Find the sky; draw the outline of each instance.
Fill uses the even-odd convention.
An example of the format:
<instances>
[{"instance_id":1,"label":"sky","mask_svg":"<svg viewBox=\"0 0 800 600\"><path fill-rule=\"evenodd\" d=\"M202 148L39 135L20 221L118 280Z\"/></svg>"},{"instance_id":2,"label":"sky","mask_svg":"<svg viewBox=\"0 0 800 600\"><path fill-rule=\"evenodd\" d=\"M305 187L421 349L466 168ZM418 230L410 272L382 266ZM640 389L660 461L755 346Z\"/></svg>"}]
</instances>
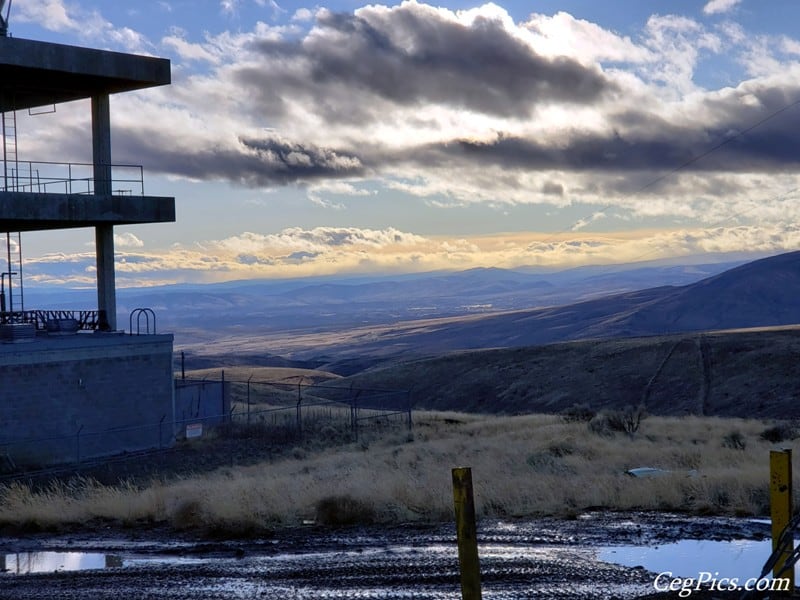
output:
<instances>
[{"instance_id":1,"label":"sky","mask_svg":"<svg viewBox=\"0 0 800 600\"><path fill-rule=\"evenodd\" d=\"M800 249L800 25L800 2L741 0L550 0L480 4L461 0L367 4L359 1L219 0L183 1L13 0L9 21L12 36L170 58L173 84L111 97L113 163L143 165L146 193L176 197L177 223L116 228L117 286L331 275L386 274L480 267L569 266L631 262L742 251L772 253ZM19 159L81 163L91 159L89 103L82 101L57 106L54 114L17 113ZM93 230L23 234L27 284L94 286Z\"/></svg>"}]
</instances>

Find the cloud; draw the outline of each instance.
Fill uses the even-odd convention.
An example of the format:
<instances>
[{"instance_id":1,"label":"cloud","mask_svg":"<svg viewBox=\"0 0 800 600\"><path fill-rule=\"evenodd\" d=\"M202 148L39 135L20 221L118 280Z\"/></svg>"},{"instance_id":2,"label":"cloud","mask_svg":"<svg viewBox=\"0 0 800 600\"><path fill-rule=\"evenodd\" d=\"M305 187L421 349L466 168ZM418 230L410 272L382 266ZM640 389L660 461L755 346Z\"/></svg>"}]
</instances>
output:
<instances>
[{"instance_id":1,"label":"cloud","mask_svg":"<svg viewBox=\"0 0 800 600\"><path fill-rule=\"evenodd\" d=\"M46 0L39 2L31 0L14 4L14 19L23 22L34 22L45 29L61 33L72 33L84 40L92 40L94 46L99 41L114 44L132 52L148 52L152 47L146 37L131 28L118 26L105 19L98 10L88 10L77 4L67 4L62 0Z\"/></svg>"},{"instance_id":2,"label":"cloud","mask_svg":"<svg viewBox=\"0 0 800 600\"><path fill-rule=\"evenodd\" d=\"M330 116L343 119L357 107L348 106L348 95L352 92L397 106L415 106L437 104L491 114L531 115L537 104L549 102L587 103L614 91L615 86L594 66L587 66L566 56L550 57L539 55L502 9L488 5L479 10L457 13L414 2L405 2L397 7L370 6L359 9L354 14L334 13L324 9L317 11L315 26L304 39L292 42L267 40L255 43L254 50L260 55L264 69L240 69L237 79L250 90L265 99L263 91L273 89L276 84L293 95L317 100L321 108L328 107ZM369 111L355 111L362 115Z\"/></svg>"},{"instance_id":3,"label":"cloud","mask_svg":"<svg viewBox=\"0 0 800 600\"><path fill-rule=\"evenodd\" d=\"M641 30L627 37L562 12L549 16L535 14L520 23L494 3L459 12L410 1L391 7L372 4L344 14L324 9L298 11L298 21L279 26L257 23L250 31L225 31L194 39L175 29L159 43L174 60L173 85L120 96L114 100L114 162L144 164L146 170L195 181L221 181L268 191L291 185L304 190L309 201L330 209L347 209L347 196L366 196L365 190L390 190L425 199L428 206L543 204L558 207L587 206L586 215L611 205L620 218L671 218L709 224L720 215L746 214L754 221L772 214L769 208L750 210L752 198L776 197L797 186L798 157L793 132L800 127L800 109L781 110L800 100L799 42L788 37L754 36L728 20L714 27L679 15L653 15ZM31 120L24 125L26 152L51 157L57 148L89 149L87 116L75 116L67 105L58 115L67 125L57 127ZM724 55L747 66L752 75L740 83L715 90L704 89L695 75L705 60ZM54 26L76 27L72 13L54 11Z\"/></svg>"},{"instance_id":4,"label":"cloud","mask_svg":"<svg viewBox=\"0 0 800 600\"><path fill-rule=\"evenodd\" d=\"M220 0L220 10L223 14L228 15L233 15L237 14L239 8L240 0Z\"/></svg>"},{"instance_id":5,"label":"cloud","mask_svg":"<svg viewBox=\"0 0 800 600\"><path fill-rule=\"evenodd\" d=\"M116 247L123 248L140 248L144 247L144 242L134 234L130 232L116 232L114 235L114 242Z\"/></svg>"},{"instance_id":6,"label":"cloud","mask_svg":"<svg viewBox=\"0 0 800 600\"><path fill-rule=\"evenodd\" d=\"M715 14L720 14L729 12L735 8L742 0L711 0L703 7L703 12L708 15Z\"/></svg>"},{"instance_id":7,"label":"cloud","mask_svg":"<svg viewBox=\"0 0 800 600\"><path fill-rule=\"evenodd\" d=\"M116 258L117 283L119 287L141 286L185 282L209 282L241 279L303 277L315 275L419 272L491 266L509 268L532 266L566 268L584 265L643 261L679 257L690 257L712 253L743 252L771 254L800 248L800 226L789 223L756 226L740 225L615 233L566 232L551 235L527 232L448 238L429 238L395 230L362 230L351 228L288 229L276 234L245 233L218 241L208 241L189 247L178 245L161 252L119 251ZM38 284L69 285L79 287L93 287L95 283L94 253L65 254L61 253L29 258L26 262L26 280Z\"/></svg>"},{"instance_id":8,"label":"cloud","mask_svg":"<svg viewBox=\"0 0 800 600\"><path fill-rule=\"evenodd\" d=\"M291 18L292 21L301 22L305 22L310 21L313 17L313 12L306 8L299 8L294 13Z\"/></svg>"},{"instance_id":9,"label":"cloud","mask_svg":"<svg viewBox=\"0 0 800 600\"><path fill-rule=\"evenodd\" d=\"M183 59L189 61L204 61L213 64L218 64L221 58L207 47L201 44L193 43L188 42L180 31L175 31L173 35L164 37L161 42L166 47L171 48Z\"/></svg>"}]
</instances>

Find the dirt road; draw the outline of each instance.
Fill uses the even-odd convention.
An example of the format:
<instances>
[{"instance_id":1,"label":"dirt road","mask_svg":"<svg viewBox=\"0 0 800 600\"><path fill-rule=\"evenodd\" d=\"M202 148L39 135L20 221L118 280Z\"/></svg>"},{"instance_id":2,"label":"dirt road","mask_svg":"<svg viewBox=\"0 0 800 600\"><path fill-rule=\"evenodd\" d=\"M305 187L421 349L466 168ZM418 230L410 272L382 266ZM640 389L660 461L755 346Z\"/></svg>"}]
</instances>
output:
<instances>
[{"instance_id":1,"label":"dirt road","mask_svg":"<svg viewBox=\"0 0 800 600\"><path fill-rule=\"evenodd\" d=\"M452 525L421 526L409 524L388 528L364 528L328 531L312 527L279 531L268 538L210 542L150 529L121 531L105 530L86 531L54 537L42 535L0 538L0 554L35 552L95 552L113 556L105 569L0 576L0 599L103 599L155 598L186 599L208 598L371 599L406 598L440 600L460 598L457 556ZM596 513L573 520L495 521L480 523L479 536L483 588L485 599L562 598L566 599L635 598L652 594L655 575L640 567L625 567L597 560L598 548L613 545L656 545L679 539L759 539L768 534L767 525L747 520L686 517L674 515Z\"/></svg>"}]
</instances>

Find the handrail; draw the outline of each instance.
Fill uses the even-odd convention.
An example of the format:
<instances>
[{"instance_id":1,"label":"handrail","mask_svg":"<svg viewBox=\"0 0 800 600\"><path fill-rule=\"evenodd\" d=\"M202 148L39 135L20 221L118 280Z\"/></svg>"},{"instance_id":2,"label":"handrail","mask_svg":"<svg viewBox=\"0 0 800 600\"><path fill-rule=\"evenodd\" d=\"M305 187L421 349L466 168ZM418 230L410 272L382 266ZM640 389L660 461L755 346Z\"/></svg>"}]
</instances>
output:
<instances>
[{"instance_id":1,"label":"handrail","mask_svg":"<svg viewBox=\"0 0 800 600\"><path fill-rule=\"evenodd\" d=\"M99 314L97 310L27 310L25 311L8 311L0 312L0 324L25 323L33 323L37 331L46 331L48 321L55 321L67 319L73 319L77 322L79 330L86 330L93 331L98 329L98 318Z\"/></svg>"},{"instance_id":2,"label":"handrail","mask_svg":"<svg viewBox=\"0 0 800 600\"><path fill-rule=\"evenodd\" d=\"M141 335L141 319L144 315L145 321L145 335L150 335L150 317L152 316L153 331L152 334L156 335L156 316L154 311L149 308L136 308L130 313L129 320L129 335L134 335L133 330L133 324L134 316L136 316L136 336Z\"/></svg>"},{"instance_id":3,"label":"handrail","mask_svg":"<svg viewBox=\"0 0 800 600\"><path fill-rule=\"evenodd\" d=\"M94 194L95 185L98 181L94 175L94 165L90 163L63 163L44 161L15 161L15 168L11 169L5 187L0 187L0 191L14 192L82 194ZM110 165L112 195L144 196L142 165L120 164Z\"/></svg>"}]
</instances>

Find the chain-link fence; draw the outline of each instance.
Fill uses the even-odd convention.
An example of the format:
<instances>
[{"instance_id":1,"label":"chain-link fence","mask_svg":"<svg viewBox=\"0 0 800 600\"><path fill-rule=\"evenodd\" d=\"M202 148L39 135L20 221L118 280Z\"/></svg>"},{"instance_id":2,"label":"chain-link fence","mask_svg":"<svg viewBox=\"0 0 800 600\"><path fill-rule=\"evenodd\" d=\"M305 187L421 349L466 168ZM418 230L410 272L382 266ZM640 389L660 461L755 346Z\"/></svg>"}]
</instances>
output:
<instances>
[{"instance_id":1,"label":"chain-link fence","mask_svg":"<svg viewBox=\"0 0 800 600\"><path fill-rule=\"evenodd\" d=\"M333 438L344 441L357 441L365 435L380 434L388 430L412 429L411 398L407 391L356 387L303 381L226 380L222 371L220 377L197 380L180 378L175 380L175 413L143 424L92 431L77 422L73 434L22 439L0 439L0 480L100 464L133 458L152 452L169 452L177 440L190 440L203 437L214 430L218 435L251 439L257 436L262 444L273 445L312 441L316 435L328 442ZM39 451L46 446L48 457L58 456L58 460L44 459ZM42 420L42 431L47 431L48 423Z\"/></svg>"},{"instance_id":2,"label":"chain-link fence","mask_svg":"<svg viewBox=\"0 0 800 600\"><path fill-rule=\"evenodd\" d=\"M410 395L407 391L372 388L359 388L328 383L305 383L302 377L296 381L264 381L250 379L243 381L230 381L231 419L233 423L259 424L289 433L301 438L308 433L325 426L348 429L354 441L366 430L380 430L394 426L412 427L412 419Z\"/></svg>"}]
</instances>

